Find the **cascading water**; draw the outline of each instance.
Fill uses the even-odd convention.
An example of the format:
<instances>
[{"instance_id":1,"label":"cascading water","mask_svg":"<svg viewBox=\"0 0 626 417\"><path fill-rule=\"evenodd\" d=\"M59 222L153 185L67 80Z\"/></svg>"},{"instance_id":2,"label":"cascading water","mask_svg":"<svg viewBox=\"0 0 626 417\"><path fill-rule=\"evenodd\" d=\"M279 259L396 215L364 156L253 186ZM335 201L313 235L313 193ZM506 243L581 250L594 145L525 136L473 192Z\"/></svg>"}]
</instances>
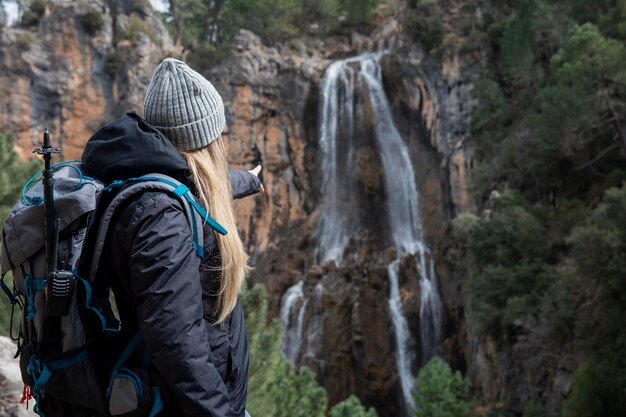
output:
<instances>
[{"instance_id":1,"label":"cascading water","mask_svg":"<svg viewBox=\"0 0 626 417\"><path fill-rule=\"evenodd\" d=\"M399 259L406 255L416 254L421 296L420 311L420 332L423 357L423 363L437 353L441 338L441 302L438 294L434 264L428 248L423 240L415 177L407 146L402 139L395 125L388 100L383 87L381 68L379 62L381 54L362 61L360 77L365 81L370 97L373 114L377 116L375 122L376 138L382 161L387 192L386 204L389 224Z\"/></svg>"},{"instance_id":2,"label":"cascading water","mask_svg":"<svg viewBox=\"0 0 626 417\"><path fill-rule=\"evenodd\" d=\"M390 285L389 303L394 327L397 352L397 363L403 396L407 406L414 407L411 391L415 380L411 370L415 359L414 351L410 349L410 333L408 324L403 314L399 286L399 268L401 260L408 255L416 258L421 293L420 306L420 337L423 363L438 352L441 340L441 303L438 293L433 259L423 240L415 176L408 150L394 123L390 106L384 90L380 60L384 53L368 52L355 57L335 62L329 66L322 81L320 91L321 99L320 144L324 154L322 191L326 201L318 228L317 258L323 263L331 260L340 266L350 236L358 232L361 227L356 216L351 215L357 201L352 184L348 184L348 179L354 177L356 140L353 136L355 123L360 123L359 112L355 110L355 93L369 98L375 131L376 145L382 161L386 191L386 205L387 221L397 253L397 259L388 266Z\"/></svg>"},{"instance_id":3,"label":"cascading water","mask_svg":"<svg viewBox=\"0 0 626 417\"><path fill-rule=\"evenodd\" d=\"M354 72L347 61L338 61L329 66L321 83L320 93L322 98L321 120L319 132L319 142L325 156L322 167L325 174L322 181L322 192L326 199L326 210L321 218L317 251L320 264L333 259L337 265L341 263L343 253L350 236L356 229L356 224L345 215L349 209L353 188L349 182L351 177L350 172L354 172L355 161L352 150L354 146L348 146L347 152L342 145L344 141L337 141L338 136L348 138L349 142L353 137L354 107L353 103L354 85ZM342 155L343 166L337 165L338 155Z\"/></svg>"},{"instance_id":4,"label":"cascading water","mask_svg":"<svg viewBox=\"0 0 626 417\"><path fill-rule=\"evenodd\" d=\"M281 349L286 358L292 363L296 362L301 343L303 319L307 301L304 299L303 288L303 280L299 282L287 290L282 300L280 312L280 318L285 332L283 337Z\"/></svg>"}]
</instances>

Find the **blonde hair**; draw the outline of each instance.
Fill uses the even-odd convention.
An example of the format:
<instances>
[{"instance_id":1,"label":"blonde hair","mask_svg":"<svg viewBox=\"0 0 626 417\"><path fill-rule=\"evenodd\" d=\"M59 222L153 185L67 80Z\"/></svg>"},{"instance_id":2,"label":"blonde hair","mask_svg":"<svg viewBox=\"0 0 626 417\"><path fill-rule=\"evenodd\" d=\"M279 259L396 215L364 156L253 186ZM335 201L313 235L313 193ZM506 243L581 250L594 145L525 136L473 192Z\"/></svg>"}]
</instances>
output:
<instances>
[{"instance_id":1,"label":"blonde hair","mask_svg":"<svg viewBox=\"0 0 626 417\"><path fill-rule=\"evenodd\" d=\"M214 232L216 237L221 259L221 276L216 313L218 317L216 324L222 323L233 310L246 275L250 268L248 264L248 256L245 250L236 226L233 207L233 200L223 140L219 138L209 145L199 149L188 151L181 151L187 162L197 189L198 198L213 218L229 232L225 236Z\"/></svg>"}]
</instances>

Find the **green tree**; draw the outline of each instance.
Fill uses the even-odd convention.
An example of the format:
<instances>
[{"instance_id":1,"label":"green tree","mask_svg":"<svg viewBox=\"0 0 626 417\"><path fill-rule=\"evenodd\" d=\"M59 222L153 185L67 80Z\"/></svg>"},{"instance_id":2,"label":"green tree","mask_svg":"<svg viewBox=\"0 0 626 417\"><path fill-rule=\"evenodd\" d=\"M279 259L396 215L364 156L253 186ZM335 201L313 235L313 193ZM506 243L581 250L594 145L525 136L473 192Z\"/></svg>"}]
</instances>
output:
<instances>
[{"instance_id":1,"label":"green tree","mask_svg":"<svg viewBox=\"0 0 626 417\"><path fill-rule=\"evenodd\" d=\"M622 317L626 309L626 230L626 183L620 188L611 188L607 190L603 201L592 213L584 224L574 229L566 242L571 245L572 256L576 263L578 272L584 279L583 284L591 298L592 306L590 314L580 318L583 324L581 334L581 344L587 353L587 360L576 373L573 392L567 402L565 416L620 416L626 407L626 356L626 326Z\"/></svg>"},{"instance_id":2,"label":"green tree","mask_svg":"<svg viewBox=\"0 0 626 417\"><path fill-rule=\"evenodd\" d=\"M367 410L362 404L358 398L354 396L350 396L345 400L339 403L332 408L330 412L330 417L377 417L375 410L371 408Z\"/></svg>"},{"instance_id":3,"label":"green tree","mask_svg":"<svg viewBox=\"0 0 626 417\"><path fill-rule=\"evenodd\" d=\"M379 4L380 0L341 0L341 7L347 12L347 16L350 23L354 24L358 24L367 23L368 21L374 13L377 5Z\"/></svg>"},{"instance_id":4,"label":"green tree","mask_svg":"<svg viewBox=\"0 0 626 417\"><path fill-rule=\"evenodd\" d=\"M546 413L544 407L540 406L533 402L529 402L525 404L522 417L545 417Z\"/></svg>"},{"instance_id":5,"label":"green tree","mask_svg":"<svg viewBox=\"0 0 626 417\"><path fill-rule=\"evenodd\" d=\"M241 29L247 29L259 35L265 43L270 44L283 40L298 33L295 23L301 14L301 2L297 0L228 0L224 5L221 25L226 39L230 39Z\"/></svg>"},{"instance_id":6,"label":"green tree","mask_svg":"<svg viewBox=\"0 0 626 417\"><path fill-rule=\"evenodd\" d=\"M546 229L533 212L529 204L519 193L507 190L496 200L495 209L490 219L469 223L466 231L469 235L469 248L478 267L478 271L472 275L466 288L472 298L472 315L483 332L498 336L504 335L507 330L516 328L519 321L532 314L536 314L541 310L543 294L559 277L557 272L549 263L548 241L545 237Z\"/></svg>"},{"instance_id":7,"label":"green tree","mask_svg":"<svg viewBox=\"0 0 626 417\"><path fill-rule=\"evenodd\" d=\"M36 159L32 158L25 162L21 161L18 154L14 151L15 137L11 134L4 134L0 133L0 165L2 168L0 171L0 221L3 222L10 210L16 202L20 194L22 187L31 176L36 172L39 167L39 163Z\"/></svg>"},{"instance_id":8,"label":"green tree","mask_svg":"<svg viewBox=\"0 0 626 417\"><path fill-rule=\"evenodd\" d=\"M528 87L536 78L535 71L534 34L532 26L532 20L536 5L535 1L530 0L524 3L517 14L509 20L505 27L501 40L502 52L502 59L501 66L503 73L510 83L516 86L523 87Z\"/></svg>"},{"instance_id":9,"label":"green tree","mask_svg":"<svg viewBox=\"0 0 626 417\"><path fill-rule=\"evenodd\" d=\"M324 417L327 406L326 392L317 384L314 373L304 367L298 372L282 356L279 349L281 337L280 323L275 320L268 323L267 318L267 298L265 288L258 284L251 289L243 293L242 299L250 343L250 355L248 397L248 407L253 414L281 417Z\"/></svg>"},{"instance_id":10,"label":"green tree","mask_svg":"<svg viewBox=\"0 0 626 417\"><path fill-rule=\"evenodd\" d=\"M438 357L433 357L425 367L421 369L415 384L413 395L416 406L412 416L419 417L463 417L469 415L469 405L465 399L469 386L458 371L453 373L448 364Z\"/></svg>"}]
</instances>

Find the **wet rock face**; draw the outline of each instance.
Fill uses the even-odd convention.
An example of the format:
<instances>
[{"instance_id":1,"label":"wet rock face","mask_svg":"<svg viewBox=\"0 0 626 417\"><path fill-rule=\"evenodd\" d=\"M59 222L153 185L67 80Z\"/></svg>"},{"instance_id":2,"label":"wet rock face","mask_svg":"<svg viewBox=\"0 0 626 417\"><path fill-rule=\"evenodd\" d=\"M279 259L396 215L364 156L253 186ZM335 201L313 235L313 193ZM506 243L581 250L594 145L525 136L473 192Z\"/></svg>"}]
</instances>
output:
<instances>
[{"instance_id":1,"label":"wet rock face","mask_svg":"<svg viewBox=\"0 0 626 417\"><path fill-rule=\"evenodd\" d=\"M59 2L49 7L35 30L16 28L1 28L0 33L0 74L0 131L14 132L17 136L17 148L25 158L34 147L40 145L44 127L48 127L51 133L53 144L63 146L63 159L79 158L85 143L94 131L118 115L132 110L142 114L144 92L155 66L169 48L170 41L165 29L159 20L150 14L144 16L156 32L156 44L147 36L140 33L134 41L121 41L114 45L114 31L125 31L125 17L114 13L98 2ZM80 18L88 11L97 11L103 15L103 28L94 34L86 32Z\"/></svg>"},{"instance_id":2,"label":"wet rock face","mask_svg":"<svg viewBox=\"0 0 626 417\"><path fill-rule=\"evenodd\" d=\"M388 304L389 290L387 266L396 256L389 233L372 233L385 227L385 189L381 159L374 143L372 109L363 105L364 124L355 127L359 138L353 182L356 188L357 209L345 216L358 217L365 226L350 239L342 266L318 265L315 254L317 222L323 216L321 188L322 158L319 140L320 80L331 61L322 54L304 57L288 55L262 45L256 36L244 31L237 38L233 55L207 75L221 93L226 105L228 128L225 137L230 160L236 166L251 168L259 162L264 166L265 195L236 202L243 234L249 243L256 268L251 275L251 281L265 283L269 291L271 311L278 316L282 295L295 284L303 280L304 306L301 343L296 362L315 371L319 380L327 389L332 404L355 392L367 405L374 405L381 416L400 416L402 401L396 362L394 332ZM467 168L465 160L470 158L466 118L470 103L463 110L452 106L468 96L464 78L447 79L439 65L425 61L417 50L404 50L382 59L385 87L400 134L408 144L420 195L420 206L426 239L432 250L447 312L445 327L456 332L464 327L458 312L463 310L457 283L451 279L442 260L450 220L455 213L471 209L464 178L457 173ZM400 268L400 296L417 354L413 374L421 363L420 341L420 288L414 259L406 258ZM444 356L458 358L461 368L465 366L459 349L464 340L448 330L444 336ZM335 45L334 51L344 49L343 56L356 54L347 43L343 49ZM454 169L455 163L461 164L461 170Z\"/></svg>"},{"instance_id":3,"label":"wet rock face","mask_svg":"<svg viewBox=\"0 0 626 417\"><path fill-rule=\"evenodd\" d=\"M316 264L317 227L322 211L322 157L318 141L320 104L319 85L325 69L335 60L354 54L368 40L337 39L309 54L265 47L253 33L242 31L235 41L232 55L206 75L224 98L227 120L224 138L232 167L251 168L261 163L265 194L235 202L242 234L249 247L255 267L249 280L267 284L272 314L278 315L282 294L301 280L306 303L298 364L312 368L328 391L331 405L355 393L369 406L375 406L381 417L400 415L402 403L392 319L390 315L388 265L396 256L390 234L373 232L385 229L385 188L381 158L374 144L372 109L364 106L364 124L356 127L362 144L356 149L354 179L357 209L345 216L358 217L365 226L351 237L342 266ZM78 17L92 6L77 2L56 4L48 11L27 49L16 47L18 37L23 40L26 30L5 28L0 33L0 87L0 131L14 131L18 136L18 148L25 156L40 142L42 126L50 127L54 144L63 144L65 159L79 157L86 141L96 129L118 115L133 109L141 114L143 94L156 64L167 54L170 41L158 20L151 21L158 35L156 40L140 34L132 41L119 41L113 49L113 34L122 32L129 20L119 13L114 21L109 10L103 9L104 27L96 36L87 35ZM418 50L405 46L381 60L384 84L396 125L409 150L420 195L419 202L425 238L433 254L445 310L444 355L464 369L463 307L458 278L451 277L443 261L449 222L456 213L473 209L466 187L466 173L472 163L467 124L472 105L469 96L471 81L452 58L443 65L426 60ZM420 338L420 288L414 260L408 258L401 263L399 275L402 310L408 322L416 354L413 374L421 363Z\"/></svg>"}]
</instances>

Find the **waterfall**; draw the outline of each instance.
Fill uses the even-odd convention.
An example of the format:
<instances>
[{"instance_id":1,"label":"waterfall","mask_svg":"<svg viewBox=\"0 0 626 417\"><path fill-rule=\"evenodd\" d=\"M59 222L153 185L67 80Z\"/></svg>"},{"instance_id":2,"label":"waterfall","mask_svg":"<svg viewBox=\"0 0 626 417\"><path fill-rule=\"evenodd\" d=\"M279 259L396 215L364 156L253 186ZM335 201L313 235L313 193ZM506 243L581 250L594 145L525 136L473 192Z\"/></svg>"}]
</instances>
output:
<instances>
[{"instance_id":1,"label":"waterfall","mask_svg":"<svg viewBox=\"0 0 626 417\"><path fill-rule=\"evenodd\" d=\"M347 138L347 143L353 139L354 107L353 103L354 85L354 72L347 61L338 61L329 66L321 83L320 93L322 102L320 127L319 132L319 142L325 157L323 161L322 168L325 174L322 181L322 192L326 199L326 209L320 223L317 251L318 259L322 264L332 259L337 264L341 263L342 257L350 235L355 232L357 225L344 214L351 211L349 205L353 200L351 179L355 170L355 162L352 150L355 146L348 146L345 150L347 144L337 138ZM342 165L337 164L339 155L342 155Z\"/></svg>"},{"instance_id":2,"label":"waterfall","mask_svg":"<svg viewBox=\"0 0 626 417\"><path fill-rule=\"evenodd\" d=\"M350 236L358 232L363 226L358 224L353 205L359 201L347 179L354 177L355 167L354 148L358 146L353 137L355 118L361 115L355 109L355 94L367 96L371 104L377 149L381 157L385 181L387 222L397 253L397 258L388 267L390 286L389 304L393 323L396 346L396 359L403 397L408 408L414 406L411 392L415 379L412 370L416 358L411 346L411 337L408 324L402 310L399 281L399 268L401 260L408 256L414 257L417 265L421 295L420 302L420 339L423 363L439 352L441 338L442 314L432 256L423 239L415 174L407 146L400 135L393 119L390 105L384 90L380 60L385 52L371 53L371 42L366 53L331 64L324 75L320 89L321 108L320 131L320 145L324 155L323 163L324 177L322 181L322 192L325 198L323 212L318 227L317 257L323 263L331 260L340 266Z\"/></svg>"},{"instance_id":3,"label":"waterfall","mask_svg":"<svg viewBox=\"0 0 626 417\"><path fill-rule=\"evenodd\" d=\"M402 304L399 289L399 260L395 260L389 264L388 271L390 282L390 289L389 304L395 331L395 340L397 348L397 363L403 397L408 406L414 407L415 405L411 393L413 386L414 378L411 372L411 365L414 359L413 351L406 349L411 336L407 322L402 311Z\"/></svg>"},{"instance_id":4,"label":"waterfall","mask_svg":"<svg viewBox=\"0 0 626 417\"><path fill-rule=\"evenodd\" d=\"M288 289L282 299L280 313L280 318L283 325L284 332L281 349L285 356L290 362L295 363L297 359L301 344L303 319L307 301L304 299L303 290L303 281L299 281L298 283Z\"/></svg>"}]
</instances>

